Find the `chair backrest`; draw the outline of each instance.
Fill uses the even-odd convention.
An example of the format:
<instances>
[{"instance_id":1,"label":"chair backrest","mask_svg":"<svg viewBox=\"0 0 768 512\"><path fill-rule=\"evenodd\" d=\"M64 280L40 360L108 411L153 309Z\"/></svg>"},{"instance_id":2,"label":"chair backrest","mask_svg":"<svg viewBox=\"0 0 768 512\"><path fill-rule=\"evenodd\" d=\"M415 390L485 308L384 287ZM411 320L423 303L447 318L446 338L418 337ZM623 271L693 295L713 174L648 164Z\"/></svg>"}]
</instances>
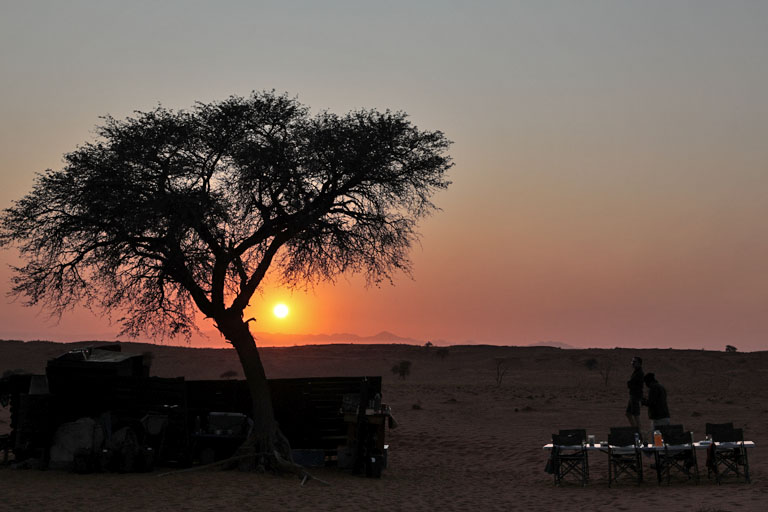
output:
<instances>
[{"instance_id":1,"label":"chair backrest","mask_svg":"<svg viewBox=\"0 0 768 512\"><path fill-rule=\"evenodd\" d=\"M666 445L676 445L691 444L693 441L691 432L687 432L682 429L682 425L680 429L668 429L662 430L662 434L663 440Z\"/></svg>"},{"instance_id":2,"label":"chair backrest","mask_svg":"<svg viewBox=\"0 0 768 512\"><path fill-rule=\"evenodd\" d=\"M586 441L587 437L585 429L562 429L558 431L560 436L572 436L576 438L578 442L573 444L580 444Z\"/></svg>"},{"instance_id":3,"label":"chair backrest","mask_svg":"<svg viewBox=\"0 0 768 512\"><path fill-rule=\"evenodd\" d=\"M744 440L742 428L723 428L723 429L712 431L712 440L716 442L740 442Z\"/></svg>"},{"instance_id":4,"label":"chair backrest","mask_svg":"<svg viewBox=\"0 0 768 512\"><path fill-rule=\"evenodd\" d=\"M733 422L727 422L723 423L705 423L705 434L712 434L714 430L723 429L733 429L734 427Z\"/></svg>"},{"instance_id":5,"label":"chair backrest","mask_svg":"<svg viewBox=\"0 0 768 512\"><path fill-rule=\"evenodd\" d=\"M682 424L674 424L672 425L663 425L658 427L658 429L661 433L665 441L668 437L678 435L683 433L684 429Z\"/></svg>"},{"instance_id":6,"label":"chair backrest","mask_svg":"<svg viewBox=\"0 0 768 512\"><path fill-rule=\"evenodd\" d=\"M637 432L636 428L631 426L625 427L611 427L608 437L608 443L613 446L629 446L634 445L635 439L635 435Z\"/></svg>"},{"instance_id":7,"label":"chair backrest","mask_svg":"<svg viewBox=\"0 0 768 512\"><path fill-rule=\"evenodd\" d=\"M726 423L706 423L705 428L706 434L711 435L714 442L724 442L731 441L735 430L732 422L728 422Z\"/></svg>"},{"instance_id":8,"label":"chair backrest","mask_svg":"<svg viewBox=\"0 0 768 512\"><path fill-rule=\"evenodd\" d=\"M582 437L577 434L572 433L570 434L552 434L552 439L553 445L558 446L578 446L584 444L585 437Z\"/></svg>"}]
</instances>

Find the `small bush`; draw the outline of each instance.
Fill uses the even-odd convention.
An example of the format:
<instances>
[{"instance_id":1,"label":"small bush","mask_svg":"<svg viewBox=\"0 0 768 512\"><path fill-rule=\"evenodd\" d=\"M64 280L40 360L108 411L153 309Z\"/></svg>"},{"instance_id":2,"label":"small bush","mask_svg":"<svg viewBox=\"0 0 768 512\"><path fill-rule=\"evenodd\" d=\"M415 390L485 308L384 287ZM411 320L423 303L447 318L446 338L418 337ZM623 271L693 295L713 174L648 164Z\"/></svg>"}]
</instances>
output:
<instances>
[{"instance_id":1,"label":"small bush","mask_svg":"<svg viewBox=\"0 0 768 512\"><path fill-rule=\"evenodd\" d=\"M599 364L596 358L590 358L586 360L585 359L584 364L588 370L592 371L598 368Z\"/></svg>"},{"instance_id":2,"label":"small bush","mask_svg":"<svg viewBox=\"0 0 768 512\"><path fill-rule=\"evenodd\" d=\"M495 374L495 378L497 387L500 387L502 383L504 377L507 373L508 369L508 362L507 358L495 358L494 361L496 373Z\"/></svg>"},{"instance_id":3,"label":"small bush","mask_svg":"<svg viewBox=\"0 0 768 512\"><path fill-rule=\"evenodd\" d=\"M410 373L412 362L405 360L395 364L391 369L392 373L399 376L403 381Z\"/></svg>"}]
</instances>

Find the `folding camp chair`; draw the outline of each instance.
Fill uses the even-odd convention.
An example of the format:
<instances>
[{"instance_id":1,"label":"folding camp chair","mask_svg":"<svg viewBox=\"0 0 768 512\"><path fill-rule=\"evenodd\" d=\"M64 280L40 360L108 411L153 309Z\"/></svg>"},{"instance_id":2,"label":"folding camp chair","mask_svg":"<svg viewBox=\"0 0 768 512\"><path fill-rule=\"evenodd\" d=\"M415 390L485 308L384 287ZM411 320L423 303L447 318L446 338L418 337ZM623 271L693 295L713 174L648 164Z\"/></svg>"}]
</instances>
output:
<instances>
[{"instance_id":1,"label":"folding camp chair","mask_svg":"<svg viewBox=\"0 0 768 512\"><path fill-rule=\"evenodd\" d=\"M688 480L693 479L697 484L699 479L698 467L695 449L693 445L693 432L686 432L681 425L660 426L663 440L663 449L654 451L658 483L661 484L663 475L666 475L667 484L671 484L671 474L674 470L686 476Z\"/></svg>"},{"instance_id":2,"label":"folding camp chair","mask_svg":"<svg viewBox=\"0 0 768 512\"><path fill-rule=\"evenodd\" d=\"M609 487L623 475L636 478L638 483L642 483L643 479L643 474L641 450L635 444L635 436L637 432L635 427L612 427L608 436L608 461Z\"/></svg>"},{"instance_id":3,"label":"folding camp chair","mask_svg":"<svg viewBox=\"0 0 768 512\"><path fill-rule=\"evenodd\" d=\"M574 436L578 439L586 446L587 440L587 435L585 429L560 429L558 432L559 435ZM585 469L586 473L586 478L588 482L589 478L588 452L588 451L585 450L585 457L587 461Z\"/></svg>"},{"instance_id":4,"label":"folding camp chair","mask_svg":"<svg viewBox=\"0 0 768 512\"><path fill-rule=\"evenodd\" d=\"M711 478L712 474L717 472L714 461L716 447L714 441L714 437L720 439L724 437L728 437L728 433L733 430L734 427L732 422L728 422L724 423L705 423L705 432L712 443L707 451L707 458L706 462L707 470L707 477Z\"/></svg>"},{"instance_id":5,"label":"folding camp chair","mask_svg":"<svg viewBox=\"0 0 768 512\"><path fill-rule=\"evenodd\" d=\"M720 484L725 476L732 474L739 478L743 475L746 482L750 483L749 466L747 451L744 445L743 429L739 428L734 428L732 423L714 424L706 423L706 433L711 435L712 442L707 453L707 460L708 476L714 472L717 483Z\"/></svg>"},{"instance_id":6,"label":"folding camp chair","mask_svg":"<svg viewBox=\"0 0 768 512\"><path fill-rule=\"evenodd\" d=\"M585 430L573 430L569 431L561 430L561 434L552 434L553 447L551 456L552 458L552 468L556 485L560 485L567 474L572 474L580 480L582 486L586 485L589 477L588 462L588 456L585 444L586 438Z\"/></svg>"}]
</instances>

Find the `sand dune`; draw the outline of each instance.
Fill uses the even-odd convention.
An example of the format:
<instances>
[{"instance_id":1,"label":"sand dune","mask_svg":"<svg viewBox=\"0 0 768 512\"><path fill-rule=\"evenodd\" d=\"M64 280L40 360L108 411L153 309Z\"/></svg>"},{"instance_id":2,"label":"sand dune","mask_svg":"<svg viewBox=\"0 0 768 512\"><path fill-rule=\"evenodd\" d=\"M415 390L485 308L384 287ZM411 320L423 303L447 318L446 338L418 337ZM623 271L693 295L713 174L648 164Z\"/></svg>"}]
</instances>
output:
<instances>
[{"instance_id":1,"label":"sand dune","mask_svg":"<svg viewBox=\"0 0 768 512\"><path fill-rule=\"evenodd\" d=\"M339 375L383 375L384 401L391 404L401 427L389 432L390 463L381 480L365 479L327 468L315 473L332 484L329 488L310 483L303 487L292 477L221 471L205 471L162 477L152 474L78 474L0 469L0 510L219 510L227 508L269 510L643 510L733 511L764 510L768 507L768 352L736 353L670 350L563 350L545 347L509 347L467 346L450 347L448 357L438 358L436 349L405 345L327 345L263 349L263 359L270 378ZM753 484L731 483L719 486L707 480L703 460L699 461L704 477L699 486L684 482L658 487L649 471L644 485L625 484L608 489L605 460L596 456L591 459L592 480L586 489L573 485L554 487L552 477L543 471L547 457L541 447L558 428L584 428L602 438L611 426L625 425L626 383L631 355L643 356L646 371L653 371L667 388L673 420L703 436L705 422L735 421L758 446L750 453ZM194 349L126 343L125 351L154 353L153 374L166 377L217 378L227 370L239 370L233 350ZM49 343L0 342L0 372L17 368L42 373L47 359L60 354L67 346ZM404 381L391 374L390 367L400 360L412 360L412 374ZM508 369L500 385L496 385L496 359L503 358ZM0 432L7 428L7 410L0 410ZM589 370L584 362L593 358L604 371ZM610 368L606 386L605 369Z\"/></svg>"}]
</instances>

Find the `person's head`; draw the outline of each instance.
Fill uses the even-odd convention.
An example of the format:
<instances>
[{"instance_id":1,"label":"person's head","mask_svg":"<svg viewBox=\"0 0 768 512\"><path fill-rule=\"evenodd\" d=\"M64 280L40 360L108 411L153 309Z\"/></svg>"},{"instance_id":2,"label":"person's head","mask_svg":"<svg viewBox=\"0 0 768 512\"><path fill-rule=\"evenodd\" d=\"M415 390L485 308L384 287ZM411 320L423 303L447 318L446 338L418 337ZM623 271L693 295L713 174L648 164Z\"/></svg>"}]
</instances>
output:
<instances>
[{"instance_id":1,"label":"person's head","mask_svg":"<svg viewBox=\"0 0 768 512\"><path fill-rule=\"evenodd\" d=\"M631 363L633 368L641 368L642 366L642 358L638 357L639 356L634 356L632 359Z\"/></svg>"},{"instance_id":2,"label":"person's head","mask_svg":"<svg viewBox=\"0 0 768 512\"><path fill-rule=\"evenodd\" d=\"M656 381L654 372L650 372L646 374L645 375L643 379L646 385L650 387L652 383Z\"/></svg>"}]
</instances>

